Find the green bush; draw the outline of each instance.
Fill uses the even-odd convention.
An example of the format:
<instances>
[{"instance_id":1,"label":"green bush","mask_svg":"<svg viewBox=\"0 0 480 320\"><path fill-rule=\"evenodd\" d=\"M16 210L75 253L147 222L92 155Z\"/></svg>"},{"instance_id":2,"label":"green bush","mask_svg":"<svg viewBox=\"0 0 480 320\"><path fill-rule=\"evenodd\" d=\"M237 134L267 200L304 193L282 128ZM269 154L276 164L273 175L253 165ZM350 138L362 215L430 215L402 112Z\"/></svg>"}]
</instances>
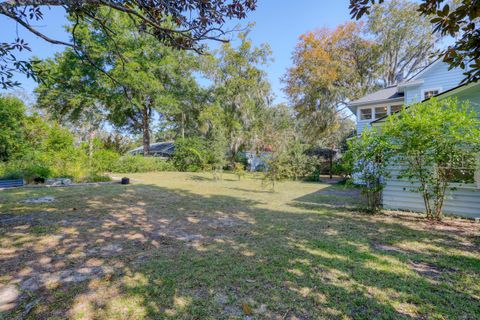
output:
<instances>
[{"instance_id":1,"label":"green bush","mask_svg":"<svg viewBox=\"0 0 480 320\"><path fill-rule=\"evenodd\" d=\"M2 168L0 169L1 179L24 179L28 183L33 182L37 178L48 178L52 176L52 170L47 166L41 162L37 162L33 160L14 160L16 161L11 161L2 165Z\"/></svg>"},{"instance_id":2,"label":"green bush","mask_svg":"<svg viewBox=\"0 0 480 320\"><path fill-rule=\"evenodd\" d=\"M200 171L204 169L207 163L208 158L208 154L207 149L205 144L205 140L198 137L191 137L187 138L179 139L175 142L175 152L172 159L175 166L179 171L190 172L196 172Z\"/></svg>"},{"instance_id":3,"label":"green bush","mask_svg":"<svg viewBox=\"0 0 480 320\"><path fill-rule=\"evenodd\" d=\"M92 157L91 166L91 171L94 173L99 174L97 173L113 172L118 161L120 157L119 154L114 151L110 150L101 149L94 152Z\"/></svg>"},{"instance_id":4,"label":"green bush","mask_svg":"<svg viewBox=\"0 0 480 320\"><path fill-rule=\"evenodd\" d=\"M139 155L125 155L125 156L118 158L116 162L113 166L111 172L122 173L138 173L147 172L170 171L175 171L175 168L173 164L160 158L152 157L146 157Z\"/></svg>"},{"instance_id":5,"label":"green bush","mask_svg":"<svg viewBox=\"0 0 480 320\"><path fill-rule=\"evenodd\" d=\"M107 182L112 181L111 177L106 175L94 174L92 174L84 178L84 182Z\"/></svg>"}]
</instances>

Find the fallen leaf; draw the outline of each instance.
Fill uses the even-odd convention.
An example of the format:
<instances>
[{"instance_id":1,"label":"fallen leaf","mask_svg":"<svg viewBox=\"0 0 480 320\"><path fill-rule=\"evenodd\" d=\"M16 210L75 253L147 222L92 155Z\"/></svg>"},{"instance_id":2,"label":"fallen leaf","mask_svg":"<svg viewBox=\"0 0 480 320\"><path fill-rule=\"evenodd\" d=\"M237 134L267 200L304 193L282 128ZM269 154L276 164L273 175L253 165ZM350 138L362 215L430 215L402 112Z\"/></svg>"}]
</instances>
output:
<instances>
[{"instance_id":1,"label":"fallen leaf","mask_svg":"<svg viewBox=\"0 0 480 320\"><path fill-rule=\"evenodd\" d=\"M250 306L248 304L244 303L243 302L242 307L243 311L245 315L252 315L252 311Z\"/></svg>"}]
</instances>

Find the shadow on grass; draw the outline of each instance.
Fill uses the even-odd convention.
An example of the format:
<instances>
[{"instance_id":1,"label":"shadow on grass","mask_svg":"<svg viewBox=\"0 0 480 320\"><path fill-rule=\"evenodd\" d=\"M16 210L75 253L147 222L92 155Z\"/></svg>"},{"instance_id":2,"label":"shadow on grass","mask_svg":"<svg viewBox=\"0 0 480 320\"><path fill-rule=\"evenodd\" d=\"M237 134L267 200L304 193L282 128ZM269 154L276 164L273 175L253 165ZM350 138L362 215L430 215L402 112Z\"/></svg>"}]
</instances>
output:
<instances>
[{"instance_id":1,"label":"shadow on grass","mask_svg":"<svg viewBox=\"0 0 480 320\"><path fill-rule=\"evenodd\" d=\"M5 318L16 316L35 303L29 314L32 318L69 317L103 318L107 319L124 318L226 319L244 317L248 306L256 318L275 319L316 319L320 318L391 319L425 317L478 318L480 261L470 251L479 249L475 242L469 250L457 246L461 235L416 228L414 223L397 218L389 220L346 211L335 204L341 200L354 205L357 201L352 190L332 187L295 199L294 204L280 211L266 209L257 201L222 195L203 196L183 190L168 189L152 185L93 187L55 190L57 202L34 207L23 205L6 205L0 209L2 252L0 270L6 270L1 283L17 288L17 296L5 313ZM411 261L436 270L435 276L412 267ZM417 245L409 250L393 247L405 242ZM35 196L49 192L38 190ZM13 201L6 196L2 200Z\"/></svg>"}]
</instances>

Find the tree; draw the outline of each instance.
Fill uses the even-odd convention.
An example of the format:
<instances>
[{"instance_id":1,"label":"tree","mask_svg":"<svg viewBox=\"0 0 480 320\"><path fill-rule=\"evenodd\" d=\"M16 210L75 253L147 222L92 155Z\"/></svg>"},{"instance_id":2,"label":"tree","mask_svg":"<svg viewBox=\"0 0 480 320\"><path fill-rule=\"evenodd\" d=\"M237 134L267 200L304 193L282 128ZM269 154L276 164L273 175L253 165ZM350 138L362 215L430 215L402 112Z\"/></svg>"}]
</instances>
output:
<instances>
[{"instance_id":1,"label":"tree","mask_svg":"<svg viewBox=\"0 0 480 320\"><path fill-rule=\"evenodd\" d=\"M97 132L105 123L108 115L102 97L105 97L106 93L105 87L97 85L102 83L102 75L90 64L86 64L79 61L77 54L71 50L67 50L60 54L56 54L54 58L45 60L36 64L35 68L49 71L42 73L41 81L35 91L37 95L36 108L47 111L47 115L54 121L70 128L84 141L88 141L89 147L89 158L92 159L93 153L93 140Z\"/></svg>"},{"instance_id":2,"label":"tree","mask_svg":"<svg viewBox=\"0 0 480 320\"><path fill-rule=\"evenodd\" d=\"M430 19L430 22L433 26L433 32L439 32L441 36L449 35L455 39L455 43L449 46L441 52L440 57L452 67L460 67L465 70L465 81L477 81L480 77L480 33L478 29L478 19L480 16L480 2L471 0L457 0L452 2L443 0L423 0L417 5L416 10L423 16ZM350 0L351 16L359 20L365 14L370 14L372 6L377 3L381 4L385 0ZM410 11L405 14L412 15ZM418 36L414 34L411 36Z\"/></svg>"},{"instance_id":3,"label":"tree","mask_svg":"<svg viewBox=\"0 0 480 320\"><path fill-rule=\"evenodd\" d=\"M25 141L24 130L25 106L22 101L14 97L8 96L0 96L0 124L1 122L0 131L0 161L8 161L22 150Z\"/></svg>"},{"instance_id":4,"label":"tree","mask_svg":"<svg viewBox=\"0 0 480 320\"><path fill-rule=\"evenodd\" d=\"M339 122L344 116L341 111L345 108L347 102L363 95L376 86L378 55L376 45L362 36L363 30L362 24L354 23L348 23L338 27L334 30L328 29L322 29L307 33L301 36L293 55L293 62L294 66L289 69L284 79L286 86L284 90L288 96L298 118L303 125L304 135L314 142L321 137L334 131L338 128Z\"/></svg>"},{"instance_id":5,"label":"tree","mask_svg":"<svg viewBox=\"0 0 480 320\"><path fill-rule=\"evenodd\" d=\"M382 6L374 6L367 20L367 28L369 33L373 35L375 42L379 45L381 69L381 76L385 86L391 86L402 80L410 77L426 66L431 60L435 53L435 43L438 37L433 32L431 25L426 17L414 13L417 5L406 0L392 0Z\"/></svg>"},{"instance_id":6,"label":"tree","mask_svg":"<svg viewBox=\"0 0 480 320\"><path fill-rule=\"evenodd\" d=\"M241 147L255 140L256 130L260 125L259 116L270 103L271 95L270 85L266 79L266 72L260 68L267 64L271 51L267 44L259 47L254 47L248 38L248 32L239 34L240 45L235 49L230 43L223 44L216 57L211 60L206 74L213 82L213 95L223 111L225 133L228 140L230 160L233 164L236 155Z\"/></svg>"},{"instance_id":7,"label":"tree","mask_svg":"<svg viewBox=\"0 0 480 320\"><path fill-rule=\"evenodd\" d=\"M21 26L31 33L52 44L70 47L87 63L93 63L88 57L92 48L76 42L73 34L75 28L71 29L72 41L67 42L52 38L37 29L35 25L44 18L42 9L52 7L62 7L70 19L77 22L98 23L100 27L99 31L106 39L112 39L116 33L110 29L110 21L104 20L102 15L97 14L103 11L110 11L126 14L136 24L131 28L146 32L167 46L179 49L190 49L198 51L202 50L201 40L210 40L226 42L224 24L226 19L239 18L244 18L248 12L256 9L256 0L183 0L179 1L161 0L148 1L144 0L134 1L86 0L82 1L64 0L29 0L21 1L10 0L0 3L0 14ZM30 46L20 37L11 42L0 41L0 85L4 88L20 84L13 80L14 72L21 72L29 76L36 76L31 62L16 59L16 52L24 50L31 51ZM123 54L119 46L116 54ZM170 21L169 26L165 25L165 21Z\"/></svg>"},{"instance_id":8,"label":"tree","mask_svg":"<svg viewBox=\"0 0 480 320\"><path fill-rule=\"evenodd\" d=\"M186 138L180 138L175 141L175 151L172 160L177 170L182 171L196 172L204 169L206 163L207 153L205 141L202 137L188 137Z\"/></svg>"},{"instance_id":9,"label":"tree","mask_svg":"<svg viewBox=\"0 0 480 320\"><path fill-rule=\"evenodd\" d=\"M208 156L207 162L216 180L218 179L217 173L223 171L223 167L226 165L226 156L228 148L228 143L225 130L224 119L225 119L223 109L216 103L207 106L201 113L199 118L200 126L200 130L205 136L209 147L207 152Z\"/></svg>"},{"instance_id":10,"label":"tree","mask_svg":"<svg viewBox=\"0 0 480 320\"><path fill-rule=\"evenodd\" d=\"M151 35L135 28L136 22L124 14L103 12L96 14L111 21L109 28L113 33L112 38L106 38L100 30L101 26L98 21L78 23L72 27L76 43L90 48L90 59L94 63L84 63L81 57L70 49L57 56L54 61L48 60L38 66L43 67L50 67L51 72L43 77L38 90L40 104L54 110L64 110L66 105L76 113L85 114L87 110L96 111L97 107L104 108L110 122L119 127L123 127L134 133L141 133L143 137L144 156L149 154L151 122L157 112L168 110L179 103L178 97L191 86L193 81L190 72L194 57L183 51L176 51L160 43ZM117 47L122 47L122 55L117 54Z\"/></svg>"},{"instance_id":11,"label":"tree","mask_svg":"<svg viewBox=\"0 0 480 320\"><path fill-rule=\"evenodd\" d=\"M441 220L446 191L450 189L453 182L464 183L474 182L474 174L476 166L476 156L480 149L480 121L475 113L468 103L459 104L455 99L450 98L441 100L433 99L414 105L390 117L382 129L383 138L390 141L396 155L395 160L402 165L400 178L406 178L412 182L412 191L421 193L424 201L427 218Z\"/></svg>"}]
</instances>

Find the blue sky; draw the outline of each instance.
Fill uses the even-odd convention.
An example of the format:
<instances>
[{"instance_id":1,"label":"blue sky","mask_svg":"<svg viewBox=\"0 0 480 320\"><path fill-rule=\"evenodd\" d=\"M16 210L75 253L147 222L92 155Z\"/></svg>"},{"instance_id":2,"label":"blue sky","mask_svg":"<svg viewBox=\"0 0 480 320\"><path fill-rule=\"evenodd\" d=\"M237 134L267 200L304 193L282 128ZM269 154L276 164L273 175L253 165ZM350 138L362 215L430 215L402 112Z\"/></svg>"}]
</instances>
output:
<instances>
[{"instance_id":1,"label":"blue sky","mask_svg":"<svg viewBox=\"0 0 480 320\"><path fill-rule=\"evenodd\" d=\"M348 0L298 0L294 1L286 0L258 0L258 6L257 10L249 14L245 20L230 22L232 26L238 23L245 24L252 22L256 24L249 36L255 44L268 43L271 47L273 54L273 63L266 69L276 98L276 102L287 101L282 91L282 84L280 79L291 64L291 55L299 36L307 31L323 27L334 27L349 20ZM33 49L33 53L26 53L21 56L36 56L42 58L50 57L56 52L62 51L64 47L52 45L38 38L4 17L0 17L0 40L13 40L17 35L27 41ZM53 38L64 40L69 39L62 26L66 24L63 10L58 8L44 9L45 19L34 24L38 29ZM32 92L36 85L34 81L20 76L16 79L22 82L22 89L28 93Z\"/></svg>"}]
</instances>

